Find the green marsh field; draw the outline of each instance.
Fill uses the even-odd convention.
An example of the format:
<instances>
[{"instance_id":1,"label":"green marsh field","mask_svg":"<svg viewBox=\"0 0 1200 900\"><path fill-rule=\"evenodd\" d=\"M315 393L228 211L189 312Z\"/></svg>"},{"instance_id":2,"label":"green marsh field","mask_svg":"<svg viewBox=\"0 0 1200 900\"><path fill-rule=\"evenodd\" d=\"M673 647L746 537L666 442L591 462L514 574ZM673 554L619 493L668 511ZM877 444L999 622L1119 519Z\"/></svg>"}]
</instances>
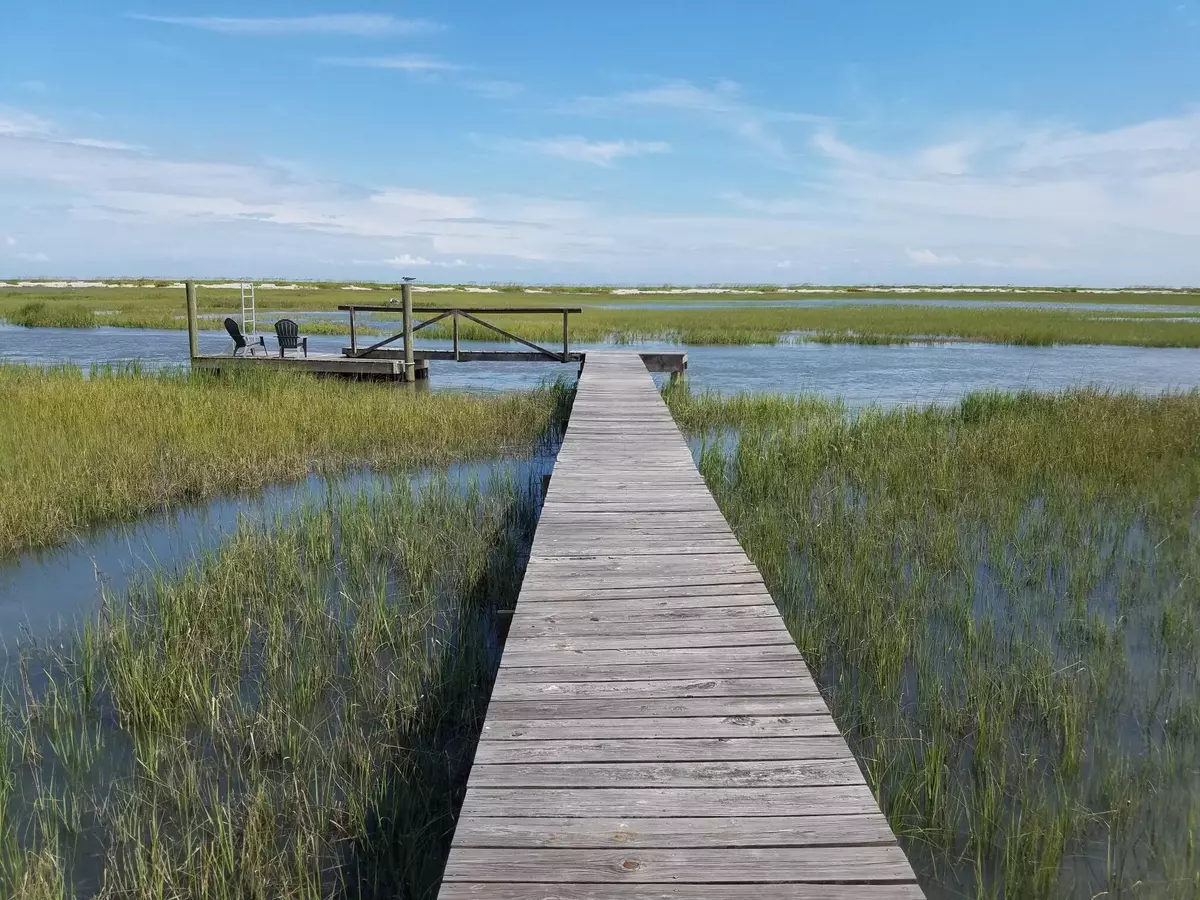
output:
<instances>
[{"instance_id":1,"label":"green marsh field","mask_svg":"<svg viewBox=\"0 0 1200 900\"><path fill-rule=\"evenodd\" d=\"M569 385L498 394L434 393L273 373L214 378L174 370L41 368L0 365L0 556L11 561L168 508L257 493L274 484L362 471L401 475L386 486L333 490L270 522L246 521L216 546L180 565L149 566L126 586L82 599L76 623L8 643L0 711L0 895L24 898L433 898L537 517L540 486L511 475L511 465L544 451L570 412ZM672 414L693 442L704 478L768 586L931 898L1200 898L1200 392L1146 395L1099 392L973 394L950 406L855 409L815 396L698 394L681 381L663 388ZM753 317L811 315L850 329L856 308L606 310L600 303L582 316L681 316L758 326ZM1093 312L895 306L887 314L969 316L1034 314L1070 322ZM498 478L449 478L451 464L497 464ZM527 294L463 295L464 304L532 303ZM1195 325L1152 318L1143 327L1184 334ZM545 305L584 303L587 295L535 295ZM314 298L287 294L296 309L314 309Z\"/></svg>"},{"instance_id":2,"label":"green marsh field","mask_svg":"<svg viewBox=\"0 0 1200 900\"><path fill-rule=\"evenodd\" d=\"M885 290L830 288L828 294L782 293L768 288L716 289L709 293L655 293L621 294L609 289L522 288L512 287L416 293L416 305L582 307L585 313L571 319L571 337L576 342L663 340L695 345L772 343L792 339L831 342L888 343L948 339L1036 345L1101 343L1133 346L1200 347L1200 320L1192 315L1200 304L1199 292L1177 291L1161 293L1015 290L1003 293L903 293ZM24 326L82 328L102 325L146 329L184 329L183 291L177 288L150 286L118 288L0 288L0 319ZM337 285L305 285L296 290L259 289L258 309L284 315L295 311L335 313L338 304L384 304L399 291L397 286L373 286L371 290L351 291ZM201 287L198 295L203 328L221 330L223 317L241 310L237 290ZM495 317L496 323L527 340L561 340L560 316ZM1178 311L1138 312L1070 309L1072 303L1170 306ZM308 334L348 334L345 315L331 319L303 322ZM839 300L839 306L782 307L765 305L773 301L801 301L823 296ZM461 333L463 340L494 340L495 334L465 322ZM437 325L424 332L427 337L449 338L449 326ZM1017 302L1047 304L1052 308L1024 308L1002 305ZM364 325L363 335L381 334L380 326ZM969 300L973 307L935 305Z\"/></svg>"},{"instance_id":3,"label":"green marsh field","mask_svg":"<svg viewBox=\"0 0 1200 900\"><path fill-rule=\"evenodd\" d=\"M969 396L958 407L849 413L834 402L803 398L698 396L678 387L666 393L677 420L701 446L701 470L739 538L760 569L898 835L933 896L1049 898L1119 897L1194 898L1200 895L1200 545L1196 535L1200 483L1200 393L1150 398L1092 392Z\"/></svg>"}]
</instances>

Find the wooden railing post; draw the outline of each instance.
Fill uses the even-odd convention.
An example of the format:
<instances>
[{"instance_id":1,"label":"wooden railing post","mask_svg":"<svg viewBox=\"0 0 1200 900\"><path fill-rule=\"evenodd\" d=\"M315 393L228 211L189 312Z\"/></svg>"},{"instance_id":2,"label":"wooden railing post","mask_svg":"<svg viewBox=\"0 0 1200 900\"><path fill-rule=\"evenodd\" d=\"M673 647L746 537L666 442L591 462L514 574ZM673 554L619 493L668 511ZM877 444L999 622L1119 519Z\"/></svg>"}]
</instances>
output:
<instances>
[{"instance_id":1,"label":"wooden railing post","mask_svg":"<svg viewBox=\"0 0 1200 900\"><path fill-rule=\"evenodd\" d=\"M563 340L562 361L567 362L569 358L569 342L568 319L569 315L565 310L563 313L563 327L562 336Z\"/></svg>"},{"instance_id":2,"label":"wooden railing post","mask_svg":"<svg viewBox=\"0 0 1200 900\"><path fill-rule=\"evenodd\" d=\"M459 321L458 312L456 309L452 315L452 335L454 359L456 362L460 361L459 332Z\"/></svg>"},{"instance_id":3,"label":"wooden railing post","mask_svg":"<svg viewBox=\"0 0 1200 900\"><path fill-rule=\"evenodd\" d=\"M355 310L352 305L349 310L349 317L350 339L351 351L353 356L357 356L356 324L355 321Z\"/></svg>"},{"instance_id":4,"label":"wooden railing post","mask_svg":"<svg viewBox=\"0 0 1200 900\"><path fill-rule=\"evenodd\" d=\"M187 318L189 345L189 356L191 360L199 356L198 345L198 321L197 308L196 285L195 281L190 280L185 283L185 289L187 309Z\"/></svg>"},{"instance_id":5,"label":"wooden railing post","mask_svg":"<svg viewBox=\"0 0 1200 900\"><path fill-rule=\"evenodd\" d=\"M405 368L405 380L411 382L415 380L415 369L413 339L413 319L411 285L406 281L402 285L403 335L404 360Z\"/></svg>"}]
</instances>

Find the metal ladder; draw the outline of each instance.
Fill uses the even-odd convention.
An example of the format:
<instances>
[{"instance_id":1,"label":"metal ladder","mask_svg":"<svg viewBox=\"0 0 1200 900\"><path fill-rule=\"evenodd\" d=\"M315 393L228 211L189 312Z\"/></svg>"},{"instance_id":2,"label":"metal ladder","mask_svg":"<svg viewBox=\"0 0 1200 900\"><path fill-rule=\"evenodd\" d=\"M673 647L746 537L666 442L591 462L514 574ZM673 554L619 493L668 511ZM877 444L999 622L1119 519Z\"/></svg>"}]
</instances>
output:
<instances>
[{"instance_id":1,"label":"metal ladder","mask_svg":"<svg viewBox=\"0 0 1200 900\"><path fill-rule=\"evenodd\" d=\"M241 327L244 335L250 336L256 334L256 321L255 288L253 282L242 282L240 286L241 290Z\"/></svg>"}]
</instances>

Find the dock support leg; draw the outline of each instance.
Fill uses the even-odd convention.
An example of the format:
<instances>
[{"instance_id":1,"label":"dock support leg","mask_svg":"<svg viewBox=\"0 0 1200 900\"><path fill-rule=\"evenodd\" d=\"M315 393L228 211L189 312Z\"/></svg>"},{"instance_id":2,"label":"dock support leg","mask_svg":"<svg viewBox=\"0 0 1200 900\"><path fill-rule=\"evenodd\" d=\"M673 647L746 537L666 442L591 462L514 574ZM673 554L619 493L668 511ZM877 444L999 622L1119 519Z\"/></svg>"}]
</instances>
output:
<instances>
[{"instance_id":1,"label":"dock support leg","mask_svg":"<svg viewBox=\"0 0 1200 900\"><path fill-rule=\"evenodd\" d=\"M459 317L456 309L452 315L452 334L454 359L455 363L460 361L459 332Z\"/></svg>"},{"instance_id":2,"label":"dock support leg","mask_svg":"<svg viewBox=\"0 0 1200 900\"><path fill-rule=\"evenodd\" d=\"M355 311L352 306L349 312L350 343L352 356L357 356L356 324L355 321Z\"/></svg>"},{"instance_id":3,"label":"dock support leg","mask_svg":"<svg viewBox=\"0 0 1200 900\"><path fill-rule=\"evenodd\" d=\"M415 369L413 339L413 319L411 285L406 281L402 286L403 338L405 374L405 380L409 382L415 381Z\"/></svg>"},{"instance_id":4,"label":"dock support leg","mask_svg":"<svg viewBox=\"0 0 1200 900\"><path fill-rule=\"evenodd\" d=\"M191 360L199 356L198 343L198 321L197 308L196 285L194 281L188 280L185 285L189 347L189 355Z\"/></svg>"},{"instance_id":5,"label":"dock support leg","mask_svg":"<svg viewBox=\"0 0 1200 900\"><path fill-rule=\"evenodd\" d=\"M562 359L564 363L569 361L569 342L568 313L563 312L563 325L562 336L563 340Z\"/></svg>"}]
</instances>

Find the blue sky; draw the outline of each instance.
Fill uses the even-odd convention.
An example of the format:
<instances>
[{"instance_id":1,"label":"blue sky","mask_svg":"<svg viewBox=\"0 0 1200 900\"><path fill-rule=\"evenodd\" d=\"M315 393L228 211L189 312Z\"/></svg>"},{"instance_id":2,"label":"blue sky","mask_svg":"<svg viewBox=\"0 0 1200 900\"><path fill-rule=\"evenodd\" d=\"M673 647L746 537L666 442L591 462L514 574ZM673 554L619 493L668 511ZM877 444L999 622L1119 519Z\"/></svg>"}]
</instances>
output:
<instances>
[{"instance_id":1,"label":"blue sky","mask_svg":"<svg viewBox=\"0 0 1200 900\"><path fill-rule=\"evenodd\" d=\"M497 3L472 0L440 3L86 0L7 0L0 12L0 276L167 276L385 279L412 274L426 281L1137 284L1200 284L1200 0L1014 0L975 2L869 0L699 3L680 0Z\"/></svg>"}]
</instances>

